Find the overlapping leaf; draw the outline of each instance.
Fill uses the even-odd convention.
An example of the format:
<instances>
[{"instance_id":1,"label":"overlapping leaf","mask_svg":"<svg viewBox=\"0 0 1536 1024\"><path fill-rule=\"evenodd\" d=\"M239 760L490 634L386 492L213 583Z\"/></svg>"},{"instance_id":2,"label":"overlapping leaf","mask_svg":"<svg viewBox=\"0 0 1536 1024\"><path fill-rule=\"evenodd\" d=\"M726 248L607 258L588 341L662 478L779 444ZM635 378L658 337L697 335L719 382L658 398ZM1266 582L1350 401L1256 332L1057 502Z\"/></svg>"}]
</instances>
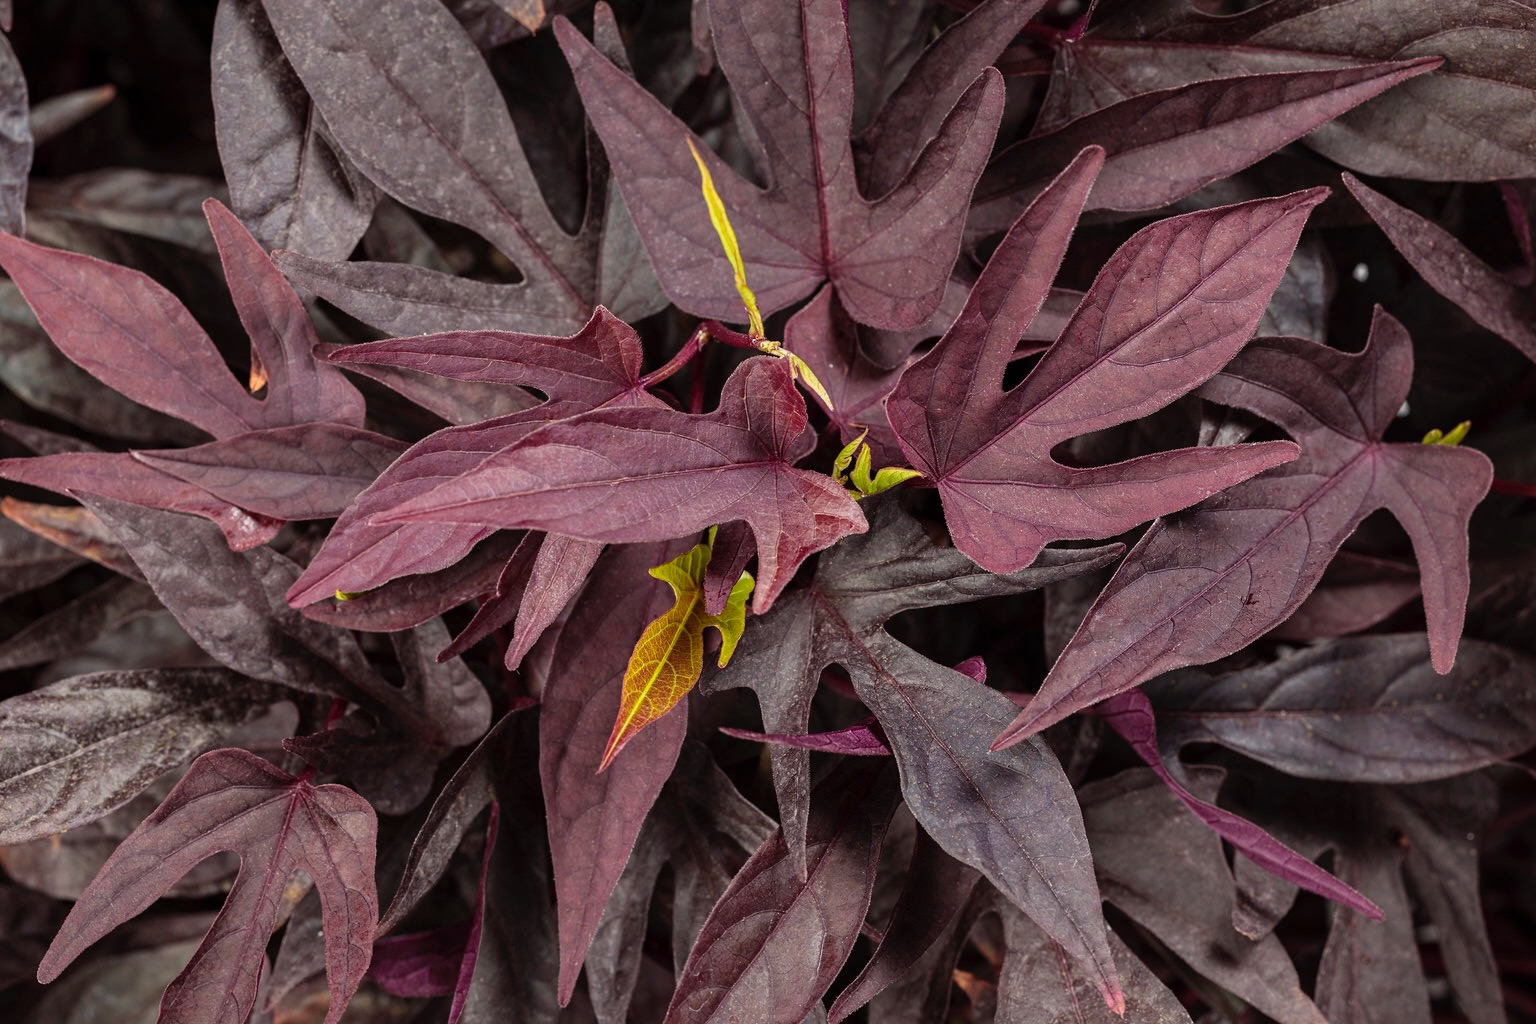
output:
<instances>
[{"instance_id":1,"label":"overlapping leaf","mask_svg":"<svg viewBox=\"0 0 1536 1024\"><path fill-rule=\"evenodd\" d=\"M145 823L122 843L73 908L38 969L39 981L50 982L83 952L119 924L142 913L174 882L206 857L227 850L241 855L242 869L224 907L186 969L171 983L161 1002L160 1021L169 1024L246 1018L254 1007L264 954L284 888L295 871L304 871L320 891L326 931L326 970L332 998L326 1024L337 1022L367 969L378 908L373 876L376 817L372 807L351 791L337 785L314 786L245 751L226 748L203 755Z\"/></svg>"},{"instance_id":2,"label":"overlapping leaf","mask_svg":"<svg viewBox=\"0 0 1536 1024\"><path fill-rule=\"evenodd\" d=\"M944 120L930 141L915 124L905 146L892 145L903 168L887 188L861 193L849 138L854 99L852 65L842 5L833 0L752 0L708 5L716 55L736 94L747 137L769 188L758 189L717 158L654 98L604 58L567 23L557 20L556 30L576 77L585 107L612 158L617 179L663 288L678 306L697 315L727 320L739 319L740 303L709 222L700 207L689 141L702 152L741 241L749 278L766 314L783 308L829 280L853 318L878 327L907 328L922 322L938 304L959 247L960 217L985 159L1001 112L1001 84L995 72L985 72L963 92L938 89L931 98ZM910 115L923 117L923 102L915 101Z\"/></svg>"},{"instance_id":3,"label":"overlapping leaf","mask_svg":"<svg viewBox=\"0 0 1536 1024\"><path fill-rule=\"evenodd\" d=\"M1467 519L1490 485L1491 465L1480 452L1453 446L1383 442L1382 437L1406 396L1412 375L1412 351L1405 329L1379 310L1365 351L1353 356L1301 339L1262 339L1252 344L1201 392L1214 401L1260 414L1284 426L1302 446L1302 458L1157 524L1144 536L1097 600L1037 695L1008 736L1025 735L1171 668L1207 662L1240 649L1293 613L1317 583L1339 547L1369 513L1384 506L1405 526L1419 563L1435 669L1450 671L1460 635L1468 588Z\"/></svg>"},{"instance_id":4,"label":"overlapping leaf","mask_svg":"<svg viewBox=\"0 0 1536 1024\"><path fill-rule=\"evenodd\" d=\"M1022 568L1052 539L1110 537L1146 520L1154 509L1173 511L1295 456L1287 443L1163 452L1099 468L1068 467L1052 458L1052 448L1071 437L1121 423L1160 408L1215 374L1250 336L1288 260L1308 211L1324 198L1320 190L1161 220L1137 233L1110 259L1062 334L1022 384L1007 393L1000 387L1018 337L1043 304L1081 207L1103 162L1102 152L1087 149L1020 217L972 289L964 311L933 350L906 371L886 404L890 422L912 465L937 485L955 546L982 566L998 573Z\"/></svg>"},{"instance_id":5,"label":"overlapping leaf","mask_svg":"<svg viewBox=\"0 0 1536 1024\"><path fill-rule=\"evenodd\" d=\"M672 539L732 520L746 520L756 537L759 571L753 610L765 612L807 556L867 527L857 506L831 477L793 467L815 444L788 361L759 357L744 362L725 383L717 411L696 416L665 408L602 409L551 424L490 456L457 477L375 516L380 523L424 521L463 524L465 528L540 528L588 540L612 543Z\"/></svg>"}]
</instances>

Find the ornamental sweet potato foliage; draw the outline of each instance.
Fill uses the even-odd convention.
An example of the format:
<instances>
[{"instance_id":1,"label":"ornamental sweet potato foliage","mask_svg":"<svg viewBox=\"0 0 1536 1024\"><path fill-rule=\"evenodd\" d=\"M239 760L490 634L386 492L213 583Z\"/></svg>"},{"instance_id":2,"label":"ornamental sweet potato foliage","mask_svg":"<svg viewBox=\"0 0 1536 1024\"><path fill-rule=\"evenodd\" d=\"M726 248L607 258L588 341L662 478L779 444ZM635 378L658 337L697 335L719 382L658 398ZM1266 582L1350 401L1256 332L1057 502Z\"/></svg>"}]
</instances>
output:
<instances>
[{"instance_id":1,"label":"ornamental sweet potato foliage","mask_svg":"<svg viewBox=\"0 0 1536 1024\"><path fill-rule=\"evenodd\" d=\"M1530 899L1536 739L1536 7L1526 0L379 0L61 0L0 11L0 892L0 994L7 1021L836 1024L1422 1024L1536 1021L1536 919Z\"/></svg>"}]
</instances>

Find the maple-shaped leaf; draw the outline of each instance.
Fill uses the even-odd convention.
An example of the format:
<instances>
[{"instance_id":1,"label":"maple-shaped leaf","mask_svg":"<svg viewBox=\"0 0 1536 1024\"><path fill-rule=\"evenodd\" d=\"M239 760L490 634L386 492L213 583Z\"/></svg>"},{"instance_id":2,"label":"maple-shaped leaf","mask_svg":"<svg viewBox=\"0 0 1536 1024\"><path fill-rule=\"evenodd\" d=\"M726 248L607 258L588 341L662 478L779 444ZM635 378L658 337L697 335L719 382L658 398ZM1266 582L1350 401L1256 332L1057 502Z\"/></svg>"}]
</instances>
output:
<instances>
[{"instance_id":1,"label":"maple-shaped leaf","mask_svg":"<svg viewBox=\"0 0 1536 1024\"><path fill-rule=\"evenodd\" d=\"M809 871L802 875L793 864L782 832L777 832L747 861L711 912L683 968L665 1020L672 1024L750 1020L764 1024L801 1024L837 976L854 945L867 913L885 829L900 800L892 771L886 763L843 762L813 790L809 840Z\"/></svg>"},{"instance_id":2,"label":"maple-shaped leaf","mask_svg":"<svg viewBox=\"0 0 1536 1024\"><path fill-rule=\"evenodd\" d=\"M1108 15L1064 50L1051 86L1056 110L1081 114L1129 96L1220 78L1357 67L1373 62L1438 57L1445 61L1438 69L1388 91L1305 136L1305 145L1361 173L1426 180L1464 181L1530 177L1536 173L1536 130L1524 116L1536 91L1536 73L1524 55L1536 40L1528 7L1517 0L1444 0L1438 3L1402 4L1387 0L1277 0L1221 17L1188 3L1168 3L1151 12L1141 5Z\"/></svg>"},{"instance_id":3,"label":"maple-shaped leaf","mask_svg":"<svg viewBox=\"0 0 1536 1024\"><path fill-rule=\"evenodd\" d=\"M968 221L968 233L978 237L1004 230L1048 180L1053 170L1063 166L1084 146L1097 143L1106 149L1106 164L1087 202L1087 209L1152 210L1183 198L1198 188L1238 172L1348 110L1406 80L1439 68L1439 58L1426 57L1415 60L1210 80L1139 94L1083 115L1049 131L1041 130L999 153L983 174ZM1075 52L1075 47L1063 47L1061 53Z\"/></svg>"},{"instance_id":4,"label":"maple-shaped leaf","mask_svg":"<svg viewBox=\"0 0 1536 1024\"><path fill-rule=\"evenodd\" d=\"M200 756L156 811L118 847L74 906L37 970L40 982L51 982L85 950L120 924L140 914L202 859L228 850L241 856L241 870L224 906L188 966L164 993L159 1018L163 1024L202 1024L217 1020L245 1020L254 1006L266 948L291 876L300 870L313 881L321 897L326 939L326 970L331 996L327 1024L337 1022L367 969L378 908L374 882L376 815L367 802L340 785L315 786L244 750L222 749Z\"/></svg>"},{"instance_id":5,"label":"maple-shaped leaf","mask_svg":"<svg viewBox=\"0 0 1536 1024\"><path fill-rule=\"evenodd\" d=\"M804 734L812 697L823 669L836 662L847 669L860 699L874 712L896 758L907 803L920 824L952 856L979 869L1083 965L1111 1005L1118 990L1082 834L1072 808L1071 787L1051 751L1039 740L996 756L986 750L986 730L1012 717L1014 706L1005 696L954 670L932 663L885 633L883 623L902 611L1030 590L1108 564L1119 548L1044 552L1037 566L1004 577L986 573L955 549L939 547L889 497L865 501L872 519L869 533L845 541L821 556L812 581L787 592L773 613L751 620L731 666L706 680L706 690L748 685L756 691L767 732ZM777 746L770 749L775 783L791 858L805 831L810 752Z\"/></svg>"},{"instance_id":6,"label":"maple-shaped leaf","mask_svg":"<svg viewBox=\"0 0 1536 1024\"><path fill-rule=\"evenodd\" d=\"M1445 229L1403 207L1346 173L1343 177L1345 185L1387 235L1392 244L1430 286L1466 312L1476 322L1499 336L1536 361L1536 295L1529 286L1522 287L1484 262Z\"/></svg>"},{"instance_id":7,"label":"maple-shaped leaf","mask_svg":"<svg viewBox=\"0 0 1536 1024\"><path fill-rule=\"evenodd\" d=\"M1023 568L1051 540L1111 537L1149 519L1154 510L1175 511L1295 456L1295 447L1283 442L1227 448L1163 451L1106 467L1067 467L1051 457L1053 448L1071 438L1146 415L1196 387L1225 365L1250 336L1282 274L1309 210L1327 194L1323 189L1173 217L1139 231L1109 259L1059 338L1020 385L1004 393L1001 385L1018 338L1043 304L1083 203L1103 162L1103 151L1088 148L1021 216L985 267L959 317L932 351L906 370L886 404L890 423L913 466L937 486L955 545L980 565L997 573Z\"/></svg>"},{"instance_id":8,"label":"maple-shaped leaf","mask_svg":"<svg viewBox=\"0 0 1536 1024\"><path fill-rule=\"evenodd\" d=\"M294 280L367 322L398 335L484 325L552 333L578 327L600 303L633 320L657 311L660 297L641 260L634 260L633 227L612 192L605 161L594 146L588 164L585 204L576 233L568 231L547 201L498 83L474 43L449 10L435 0L387 0L364 9L305 0L271 0L263 5L284 53L344 155L373 183L408 207L479 233L514 264L523 277L517 284L492 285L406 264L328 263L288 252L281 263ZM612 17L605 9L595 19L605 49L623 53Z\"/></svg>"},{"instance_id":9,"label":"maple-shaped leaf","mask_svg":"<svg viewBox=\"0 0 1536 1024\"><path fill-rule=\"evenodd\" d=\"M739 320L740 300L709 220L701 207L690 142L700 151L739 236L747 274L766 314L783 308L830 280L845 308L860 322L887 328L915 327L936 308L959 250L963 211L988 153L1001 111L1003 90L997 73L988 69L953 102L931 141L918 138L899 157L911 163L892 185L869 198L859 190L850 137L854 92L847 24L839 0L710 2L709 17L717 58L733 90L752 150L769 187L760 190L715 156L660 102L608 61L567 22L557 19L554 29L569 60L585 107L613 162L617 179L663 288L678 306L702 317Z\"/></svg>"},{"instance_id":10,"label":"maple-shaped leaf","mask_svg":"<svg viewBox=\"0 0 1536 1024\"><path fill-rule=\"evenodd\" d=\"M624 676L620 710L597 770L602 771L635 735L671 711L696 684L703 669L705 629L714 628L720 636L718 664L722 668L730 661L745 626L746 604L755 583L751 574L743 573L732 588L723 611L711 614L704 607L703 581L713 550L712 539L648 571L651 576L666 583L673 590L674 606L647 625L635 645Z\"/></svg>"},{"instance_id":11,"label":"maple-shaped leaf","mask_svg":"<svg viewBox=\"0 0 1536 1024\"><path fill-rule=\"evenodd\" d=\"M1413 540L1436 670L1451 670L1464 615L1469 582L1467 520L1491 483L1492 467L1485 455L1463 447L1382 441L1413 379L1411 342L1401 324L1378 309L1365 350L1350 355L1304 339L1256 340L1201 391L1206 398L1266 417L1286 428L1302 446L1302 457L1151 527L1100 595L1029 706L1003 740L1036 731L1076 711L1170 669L1208 662L1241 649L1294 612L1319 580L1339 547L1369 513L1386 507Z\"/></svg>"},{"instance_id":12,"label":"maple-shaped leaf","mask_svg":"<svg viewBox=\"0 0 1536 1024\"><path fill-rule=\"evenodd\" d=\"M670 539L733 520L747 521L757 539L759 575L753 611L765 612L807 556L867 527L857 505L831 477L793 467L814 448L814 436L788 360L759 357L746 360L724 384L718 409L700 416L658 407L605 408L551 424L488 457L454 479L374 517L376 522L431 521L486 528L541 529L579 538L610 543Z\"/></svg>"}]
</instances>

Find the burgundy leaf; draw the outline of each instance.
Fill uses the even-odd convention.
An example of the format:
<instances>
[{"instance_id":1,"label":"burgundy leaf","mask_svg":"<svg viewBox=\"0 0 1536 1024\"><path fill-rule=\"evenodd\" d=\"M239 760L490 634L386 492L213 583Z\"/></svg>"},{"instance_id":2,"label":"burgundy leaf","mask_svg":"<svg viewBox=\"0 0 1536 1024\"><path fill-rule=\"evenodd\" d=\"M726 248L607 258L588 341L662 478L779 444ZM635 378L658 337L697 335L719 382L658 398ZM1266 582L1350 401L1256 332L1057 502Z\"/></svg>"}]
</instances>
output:
<instances>
[{"instance_id":1,"label":"burgundy leaf","mask_svg":"<svg viewBox=\"0 0 1536 1024\"><path fill-rule=\"evenodd\" d=\"M28 529L8 520L0 520L0 601L52 582L83 563L80 557Z\"/></svg>"},{"instance_id":2,"label":"burgundy leaf","mask_svg":"<svg viewBox=\"0 0 1536 1024\"><path fill-rule=\"evenodd\" d=\"M0 512L10 521L61 549L102 565L131 580L143 581L143 575L111 530L88 509L80 506L60 506L23 502L7 497L0 500Z\"/></svg>"},{"instance_id":3,"label":"burgundy leaf","mask_svg":"<svg viewBox=\"0 0 1536 1024\"><path fill-rule=\"evenodd\" d=\"M1386 619L1421 594L1418 574L1413 568L1398 562L1341 550L1324 572L1316 588L1289 617L1270 633L1276 638L1313 640L1359 632Z\"/></svg>"},{"instance_id":4,"label":"burgundy leaf","mask_svg":"<svg viewBox=\"0 0 1536 1024\"><path fill-rule=\"evenodd\" d=\"M336 517L406 449L407 445L363 428L332 422L318 422L251 432L191 448L133 452L133 459L248 512L284 521Z\"/></svg>"},{"instance_id":5,"label":"burgundy leaf","mask_svg":"<svg viewBox=\"0 0 1536 1024\"><path fill-rule=\"evenodd\" d=\"M829 1012L830 1024L838 1024L909 971L940 938L970 898L981 876L973 869L948 856L925 832L919 830L902 892L874 955L856 978L835 1000Z\"/></svg>"},{"instance_id":6,"label":"burgundy leaf","mask_svg":"<svg viewBox=\"0 0 1536 1024\"><path fill-rule=\"evenodd\" d=\"M722 732L735 738L753 742L792 747L803 750L857 756L891 756L892 751L881 734L875 718L871 716L851 726L829 732L806 734L773 734L733 728L721 728Z\"/></svg>"},{"instance_id":7,"label":"burgundy leaf","mask_svg":"<svg viewBox=\"0 0 1536 1024\"><path fill-rule=\"evenodd\" d=\"M251 342L253 392L258 372L267 380L266 395L261 404L262 426L279 427L325 420L361 428L365 413L363 397L341 372L316 360L313 349L319 340L302 302L259 243L228 209L212 198L202 205L224 268L231 296Z\"/></svg>"},{"instance_id":8,"label":"burgundy leaf","mask_svg":"<svg viewBox=\"0 0 1536 1024\"><path fill-rule=\"evenodd\" d=\"M1388 236L1393 245L1431 287L1457 305L1477 323L1499 335L1533 360L1536 354L1536 297L1487 265L1446 230L1399 205L1345 173L1344 184Z\"/></svg>"},{"instance_id":9,"label":"burgundy leaf","mask_svg":"<svg viewBox=\"0 0 1536 1024\"><path fill-rule=\"evenodd\" d=\"M1257 413L1285 426L1303 447L1301 459L1215 497L1187 514L1155 524L1133 550L1097 601L1008 737L1030 734L1088 705L1170 669L1210 661L1239 650L1298 609L1346 538L1370 512L1385 506L1407 529L1418 559L1435 668L1450 672L1462 626L1468 585L1467 519L1487 490L1493 469L1482 453L1459 447L1381 441L1407 393L1412 374L1411 344L1401 325L1378 310L1365 351L1353 356L1302 339L1260 339L1243 352L1202 393L1213 400Z\"/></svg>"},{"instance_id":10,"label":"burgundy leaf","mask_svg":"<svg viewBox=\"0 0 1536 1024\"><path fill-rule=\"evenodd\" d=\"M367 227L379 193L339 150L280 49L259 0L225 0L219 4L214 24L212 93L220 161L230 188L231 204L266 249L290 248L321 258L345 259Z\"/></svg>"},{"instance_id":11,"label":"burgundy leaf","mask_svg":"<svg viewBox=\"0 0 1536 1024\"><path fill-rule=\"evenodd\" d=\"M584 586L603 549L602 544L546 534L533 561L528 580L517 609L512 638L503 661L508 671L517 669L533 646Z\"/></svg>"},{"instance_id":12,"label":"burgundy leaf","mask_svg":"<svg viewBox=\"0 0 1536 1024\"><path fill-rule=\"evenodd\" d=\"M894 777L886 763L844 762L813 791L807 851L808 873L803 877L794 866L782 832L776 832L742 868L711 913L680 975L666 1020L695 1022L751 1020L769 1024L801 1024L837 975L856 941L868 908L883 835L899 799Z\"/></svg>"},{"instance_id":13,"label":"burgundy leaf","mask_svg":"<svg viewBox=\"0 0 1536 1024\"><path fill-rule=\"evenodd\" d=\"M376 941L366 976L390 994L405 997L428 997L449 995L454 992L465 953L470 924L462 922L425 931L389 937Z\"/></svg>"},{"instance_id":14,"label":"burgundy leaf","mask_svg":"<svg viewBox=\"0 0 1536 1024\"><path fill-rule=\"evenodd\" d=\"M373 877L376 816L368 803L339 785L314 786L243 750L225 749L203 755L155 812L116 851L70 913L38 969L39 981L50 982L84 951L118 925L147 909L169 886L204 858L224 850L240 854L243 866L223 910L187 968L167 990L161 1005L161 1020L195 1022L248 1016L256 1000L257 983L282 891L295 871L302 871L317 885L325 915L327 979L332 996L326 1024L337 1022L367 969L378 910Z\"/></svg>"},{"instance_id":15,"label":"burgundy leaf","mask_svg":"<svg viewBox=\"0 0 1536 1024\"><path fill-rule=\"evenodd\" d=\"M630 1019L628 1012L644 967L643 948L656 883L675 845L681 840L694 838L686 831L673 829L679 824L666 797L647 819L628 861L609 898L604 914L589 948L584 968L587 992L592 1001L594 1015L601 1024L621 1024ZM671 981L670 977L663 999L670 997Z\"/></svg>"},{"instance_id":16,"label":"burgundy leaf","mask_svg":"<svg viewBox=\"0 0 1536 1024\"><path fill-rule=\"evenodd\" d=\"M492 724L491 700L479 678L458 658L437 658L436 653L448 643L449 633L441 620L434 618L410 630L392 633L390 637L402 672L404 693L419 708L426 727L423 736L444 748L461 747L478 741Z\"/></svg>"},{"instance_id":17,"label":"burgundy leaf","mask_svg":"<svg viewBox=\"0 0 1536 1024\"><path fill-rule=\"evenodd\" d=\"M730 667L704 680L705 690L750 685L758 695L766 728L773 733L804 733L812 694L823 668L835 662L847 668L859 697L873 711L897 760L906 801L921 825L951 856L980 870L1086 967L1108 1004L1115 1006L1119 993L1080 824L1071 812L1072 790L1053 754L1038 740L1001 756L989 753L978 738L1011 716L1013 705L1001 694L977 685L973 679L929 661L884 633L883 622L901 611L1030 590L1095 568L1114 559L1117 548L1045 552L1039 565L1005 577L985 573L955 549L939 548L893 502L870 500L871 530L824 553L810 585L789 591L773 613L751 621ZM775 783L791 856L795 847L795 821L803 821L809 752L771 747Z\"/></svg>"},{"instance_id":18,"label":"burgundy leaf","mask_svg":"<svg viewBox=\"0 0 1536 1024\"><path fill-rule=\"evenodd\" d=\"M587 540L610 543L673 539L731 520L746 520L757 539L759 573L752 608L765 613L801 563L811 554L867 527L857 505L832 478L792 466L812 449L815 438L786 360L758 357L744 362L725 383L717 411L696 416L665 408L607 408L553 423L484 459L467 472L376 517L381 525L424 520L478 527L544 529Z\"/></svg>"},{"instance_id":19,"label":"burgundy leaf","mask_svg":"<svg viewBox=\"0 0 1536 1024\"><path fill-rule=\"evenodd\" d=\"M520 388L509 388L486 382L456 380L392 366L352 363L347 368L386 386L412 403L457 426L468 425L526 410L539 404L539 399ZM316 347L316 355L327 362L336 351L348 346L322 343Z\"/></svg>"},{"instance_id":20,"label":"burgundy leaf","mask_svg":"<svg viewBox=\"0 0 1536 1024\"><path fill-rule=\"evenodd\" d=\"M735 88L738 108L769 189L755 188L711 152L655 98L605 59L566 22L556 20L555 30L572 68L586 109L613 162L615 174L664 291L682 308L703 317L739 321L742 307L702 201L688 141L700 147L740 241L748 275L765 314L784 308L829 279L854 319L880 327L907 328L923 321L937 305L958 250L962 210L985 158L1001 111L1002 89L996 72L984 71L943 114L943 124L915 158L893 187L868 200L855 181L850 133L854 96L847 26L837 0L711 2L709 13L719 64Z\"/></svg>"},{"instance_id":21,"label":"burgundy leaf","mask_svg":"<svg viewBox=\"0 0 1536 1024\"><path fill-rule=\"evenodd\" d=\"M1520 113L1530 107L1536 76L1522 55L1534 42L1529 7L1515 0L1450 0L1442 3L1405 5L1385 0L1280 0L1231 17L1214 17L1190 5L1166 5L1154 18L1121 12L1070 46L1081 65L1071 84L1093 108L1123 96L1210 78L1320 68L1433 55L1444 58L1442 67L1347 113L1307 137L1306 145L1361 173L1430 180L1478 180L1536 177L1536 131Z\"/></svg>"},{"instance_id":22,"label":"burgundy leaf","mask_svg":"<svg viewBox=\"0 0 1536 1024\"><path fill-rule=\"evenodd\" d=\"M1085 115L1047 133L1035 135L1004 150L989 165L980 182L967 231L979 237L1005 230L1033 197L1048 184L1052 170L1066 165L1086 145L1099 144L1106 149L1105 165L1087 201L1086 209L1145 210L1165 206L1212 182L1236 173L1344 112L1402 82L1440 67L1436 57L1359 66L1217 79L1137 95Z\"/></svg>"},{"instance_id":23,"label":"burgundy leaf","mask_svg":"<svg viewBox=\"0 0 1536 1024\"><path fill-rule=\"evenodd\" d=\"M1110 537L1146 520L1155 510L1174 511L1295 456L1289 443L1161 452L1109 466L1076 469L1057 462L1050 452L1064 440L1151 413L1211 377L1247 341L1284 269L1307 213L1325 194L1316 191L1169 218L1137 233L1107 263L1065 330L1019 387L1004 393L1000 384L1020 333L1040 308L1103 157L1098 150L1084 152L1020 218L983 271L961 315L933 350L906 371L887 404L889 420L913 466L937 485L957 548L991 571L1012 571L1030 563L1049 540Z\"/></svg>"},{"instance_id":24,"label":"burgundy leaf","mask_svg":"<svg viewBox=\"0 0 1536 1024\"><path fill-rule=\"evenodd\" d=\"M0 846L57 834L94 820L133 798L159 775L222 741L233 728L256 717L278 697L271 687L220 668L167 668L95 673L63 680L0 702Z\"/></svg>"},{"instance_id":25,"label":"burgundy leaf","mask_svg":"<svg viewBox=\"0 0 1536 1024\"><path fill-rule=\"evenodd\" d=\"M617 546L599 559L590 582L556 648L553 667L542 698L539 736L540 764L554 874L560 943L560 1002L568 1004L609 895L621 875L646 816L673 768L688 727L684 704L640 733L619 753L609 771L598 772L616 718L630 653L645 626L673 605L672 591L647 575L648 569L684 551L686 543Z\"/></svg>"},{"instance_id":26,"label":"burgundy leaf","mask_svg":"<svg viewBox=\"0 0 1536 1024\"><path fill-rule=\"evenodd\" d=\"M1294 965L1274 934L1253 942L1233 929L1234 886L1218 837L1183 811L1177 797L1149 770L1133 769L1081 788L1080 797L1103 897L1148 930L1190 967L1282 1024L1326 1024L1324 1017L1300 989Z\"/></svg>"},{"instance_id":27,"label":"burgundy leaf","mask_svg":"<svg viewBox=\"0 0 1536 1024\"><path fill-rule=\"evenodd\" d=\"M434 773L442 751L410 733L371 721L367 715L354 711L318 733L284 739L282 747L320 772L346 784L383 815L397 816L411 813L431 794Z\"/></svg>"},{"instance_id":28,"label":"burgundy leaf","mask_svg":"<svg viewBox=\"0 0 1536 1024\"><path fill-rule=\"evenodd\" d=\"M1198 797L1181 784L1164 765L1158 746L1156 723L1151 703L1143 692L1133 690L1109 699L1097 707L1097 712L1123 738L1193 814L1240 852L1271 873L1377 920L1382 919L1383 911L1361 894L1264 831L1261 827Z\"/></svg>"},{"instance_id":29,"label":"burgundy leaf","mask_svg":"<svg viewBox=\"0 0 1536 1024\"><path fill-rule=\"evenodd\" d=\"M1216 677L1194 671L1170 675L1151 689L1163 729L1162 749L1170 753L1191 742L1215 742L1298 777L1401 784L1447 778L1516 756L1536 745L1536 706L1529 697L1536 661L1512 649L1470 639L1450 676L1440 676L1431 664L1427 645L1420 635L1380 635L1329 641L1265 666ZM1351 680L1348 688L1338 687L1340 677Z\"/></svg>"},{"instance_id":30,"label":"burgundy leaf","mask_svg":"<svg viewBox=\"0 0 1536 1024\"><path fill-rule=\"evenodd\" d=\"M479 595L479 605L470 621L439 654L439 659L459 656L481 641L493 635L513 621L517 614L530 578L536 558L546 538L536 530L517 535L519 539L515 548L502 566L492 588L486 588Z\"/></svg>"},{"instance_id":31,"label":"burgundy leaf","mask_svg":"<svg viewBox=\"0 0 1536 1024\"><path fill-rule=\"evenodd\" d=\"M600 306L579 332L567 338L501 331L461 331L407 338L397 338L333 349L328 361L342 365L365 364L419 371L453 379L536 388L552 400L579 403L587 408L660 405L646 390L640 375L643 353L640 340L634 329Z\"/></svg>"},{"instance_id":32,"label":"burgundy leaf","mask_svg":"<svg viewBox=\"0 0 1536 1024\"><path fill-rule=\"evenodd\" d=\"M731 592L756 553L756 546L753 534L744 522L737 521L724 524L718 529L712 544L711 556L701 589L705 599L705 612L710 615L718 615L725 609Z\"/></svg>"},{"instance_id":33,"label":"burgundy leaf","mask_svg":"<svg viewBox=\"0 0 1536 1024\"><path fill-rule=\"evenodd\" d=\"M130 579L113 578L53 611L36 617L24 627L0 643L0 670L37 665L76 653L90 646L97 639L146 614L164 610L150 588Z\"/></svg>"},{"instance_id":34,"label":"burgundy leaf","mask_svg":"<svg viewBox=\"0 0 1536 1024\"><path fill-rule=\"evenodd\" d=\"M1405 852L1382 844L1368 848L1335 851L1335 872L1384 908L1384 920L1375 923L1357 914L1338 914L1333 919L1319 964L1315 995L1319 1010L1330 1020L1401 1022L1405 1024L1431 1024L1430 1001L1417 946L1412 912L1399 866Z\"/></svg>"}]
</instances>

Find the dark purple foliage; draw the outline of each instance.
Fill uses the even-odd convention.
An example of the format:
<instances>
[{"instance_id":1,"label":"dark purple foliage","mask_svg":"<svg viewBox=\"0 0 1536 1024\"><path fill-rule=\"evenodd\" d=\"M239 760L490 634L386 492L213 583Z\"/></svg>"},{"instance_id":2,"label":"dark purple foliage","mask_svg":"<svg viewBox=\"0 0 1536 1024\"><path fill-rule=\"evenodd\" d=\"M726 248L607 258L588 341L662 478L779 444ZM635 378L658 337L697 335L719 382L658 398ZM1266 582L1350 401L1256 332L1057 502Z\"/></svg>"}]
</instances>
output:
<instances>
[{"instance_id":1,"label":"dark purple foliage","mask_svg":"<svg viewBox=\"0 0 1536 1024\"><path fill-rule=\"evenodd\" d=\"M1528 890L1536 729L1536 456L1536 9L1529 0L623 0L240 0L17 5L0 0L0 995L17 1024L148 1017L180 1022L928 1024L1496 1024L1536 1020L1536 926Z\"/></svg>"}]
</instances>

